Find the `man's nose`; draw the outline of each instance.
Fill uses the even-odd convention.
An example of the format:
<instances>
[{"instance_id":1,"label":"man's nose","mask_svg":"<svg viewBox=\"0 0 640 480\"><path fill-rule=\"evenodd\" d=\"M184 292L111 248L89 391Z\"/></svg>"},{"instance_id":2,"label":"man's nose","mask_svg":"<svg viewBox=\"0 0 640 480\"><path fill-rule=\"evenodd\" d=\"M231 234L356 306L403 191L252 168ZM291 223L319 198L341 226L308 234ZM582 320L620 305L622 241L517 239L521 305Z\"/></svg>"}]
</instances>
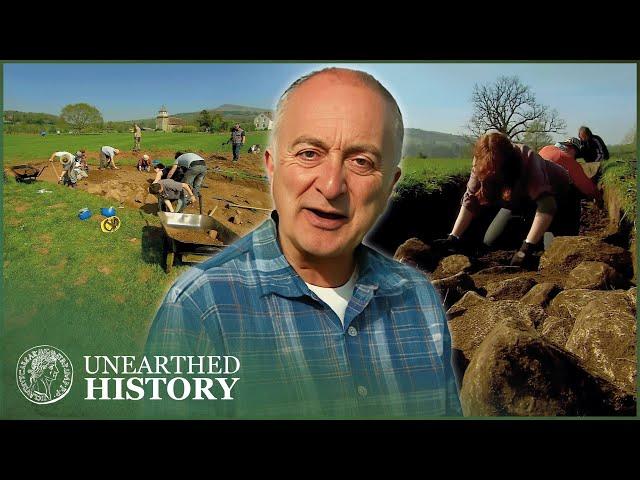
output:
<instances>
[{"instance_id":1,"label":"man's nose","mask_svg":"<svg viewBox=\"0 0 640 480\"><path fill-rule=\"evenodd\" d=\"M340 152L330 152L325 159L321 166L318 177L315 183L316 188L322 193L324 197L330 200L337 198L347 192L345 173L343 160Z\"/></svg>"}]
</instances>

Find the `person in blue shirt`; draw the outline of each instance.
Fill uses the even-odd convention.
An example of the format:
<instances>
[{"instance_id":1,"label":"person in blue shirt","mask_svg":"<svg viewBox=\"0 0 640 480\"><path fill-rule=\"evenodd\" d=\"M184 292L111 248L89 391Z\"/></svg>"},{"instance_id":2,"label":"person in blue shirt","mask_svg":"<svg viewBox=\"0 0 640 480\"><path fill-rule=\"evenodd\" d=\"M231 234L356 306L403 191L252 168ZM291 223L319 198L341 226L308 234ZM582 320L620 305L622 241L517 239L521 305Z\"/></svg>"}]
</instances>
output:
<instances>
[{"instance_id":1,"label":"person in blue shirt","mask_svg":"<svg viewBox=\"0 0 640 480\"><path fill-rule=\"evenodd\" d=\"M233 401L195 401L164 406L166 410L190 417L295 418L393 418L461 415L458 392L451 362L451 342L442 301L426 277L413 268L389 258L362 243L365 236L383 212L398 178L404 128L401 113L393 96L368 73L341 68L330 68L301 77L286 90L278 103L270 145L263 154L276 210L262 225L211 259L184 273L170 289L151 324L145 355L233 355L241 362ZM162 402L150 402L159 416L163 410Z\"/></svg>"}]
</instances>

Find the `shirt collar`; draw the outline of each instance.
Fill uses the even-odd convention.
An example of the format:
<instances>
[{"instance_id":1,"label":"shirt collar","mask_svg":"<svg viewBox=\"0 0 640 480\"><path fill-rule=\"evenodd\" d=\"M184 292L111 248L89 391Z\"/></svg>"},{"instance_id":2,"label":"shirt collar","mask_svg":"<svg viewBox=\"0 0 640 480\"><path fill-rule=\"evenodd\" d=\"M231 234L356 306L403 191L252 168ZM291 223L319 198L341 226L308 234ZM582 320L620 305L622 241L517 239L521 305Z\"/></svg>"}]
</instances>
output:
<instances>
[{"instance_id":1,"label":"shirt collar","mask_svg":"<svg viewBox=\"0 0 640 480\"><path fill-rule=\"evenodd\" d=\"M256 262L256 269L261 279L262 295L273 293L286 297L294 298L312 294L302 279L289 263L282 252L277 236L278 215L275 209L269 218L254 231L252 239ZM373 295L392 295L400 292L409 286L409 280L397 273L395 269L389 267L389 260L368 246L361 244L355 250L355 257L359 273L355 287L370 291Z\"/></svg>"}]
</instances>

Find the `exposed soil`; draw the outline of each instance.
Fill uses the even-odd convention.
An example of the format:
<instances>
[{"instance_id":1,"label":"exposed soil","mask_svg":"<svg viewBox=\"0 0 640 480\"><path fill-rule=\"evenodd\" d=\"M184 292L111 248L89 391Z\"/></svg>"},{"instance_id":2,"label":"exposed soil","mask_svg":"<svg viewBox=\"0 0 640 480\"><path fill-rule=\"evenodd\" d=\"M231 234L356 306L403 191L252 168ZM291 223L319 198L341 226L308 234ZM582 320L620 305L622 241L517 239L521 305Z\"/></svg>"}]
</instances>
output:
<instances>
[{"instance_id":1,"label":"exposed soil","mask_svg":"<svg viewBox=\"0 0 640 480\"><path fill-rule=\"evenodd\" d=\"M39 235L39 239L40 243L43 243L49 245L52 241L52 235L50 234L45 234L47 233Z\"/></svg>"},{"instance_id":2,"label":"exposed soil","mask_svg":"<svg viewBox=\"0 0 640 480\"><path fill-rule=\"evenodd\" d=\"M223 242L217 239L212 238L205 232L199 230L180 228L172 228L167 228L167 233L174 239L183 243L207 245L222 246Z\"/></svg>"},{"instance_id":3,"label":"exposed soil","mask_svg":"<svg viewBox=\"0 0 640 480\"><path fill-rule=\"evenodd\" d=\"M211 155L205 160L209 169L201 190L202 200L202 213L206 214L215 208L212 216L235 233L241 236L254 229L268 217L269 211L240 208L242 223L236 224L231 220L236 214L236 206L226 206L230 204L268 209L272 208L269 186L262 163L262 156L243 154L238 162L233 163L231 153ZM155 172L140 172L133 166L119 166L119 169L100 169L90 165L89 177L78 182L78 188L105 197L105 207L125 205L129 207L142 209L145 213L157 213L157 200L148 194L148 187L155 176ZM46 168L38 180L57 183L61 167L56 163L57 175L53 168ZM152 158L173 158L174 151L154 151L149 153ZM184 209L185 213L199 213L199 204L195 202ZM40 169L50 162L35 161L30 164ZM213 245L211 238L198 238L198 243ZM88 159L97 161L97 153L88 152ZM95 215L91 218L102 219Z\"/></svg>"},{"instance_id":4,"label":"exposed soil","mask_svg":"<svg viewBox=\"0 0 640 480\"><path fill-rule=\"evenodd\" d=\"M110 275L112 272L112 271L109 267L105 266L101 266L103 267L98 268L98 271L106 275Z\"/></svg>"},{"instance_id":5,"label":"exposed soil","mask_svg":"<svg viewBox=\"0 0 640 480\"><path fill-rule=\"evenodd\" d=\"M30 207L31 206L27 203L16 203L14 207L15 211L18 213L22 213L29 209Z\"/></svg>"},{"instance_id":6,"label":"exposed soil","mask_svg":"<svg viewBox=\"0 0 640 480\"><path fill-rule=\"evenodd\" d=\"M268 211L239 208L235 205L272 209L271 195L260 155L242 155L239 162L233 164L230 153L209 155L206 162L209 169L202 187L202 213L206 214L215 209L212 216L235 233L242 236L255 228L269 216ZM367 239L371 244L391 255L400 243L415 235L428 243L435 238L445 237L459 208L459 200L466 184L462 178L442 187L442 191L429 193L425 198L395 199ZM91 166L88 178L80 181L77 188L105 197L105 207L125 205L151 213L157 212L157 199L148 193L148 187L154 177L154 172L139 172L134 166L122 166L118 169L99 170ZM553 282L563 286L564 276L550 272L494 270L486 270L494 267L507 266L530 225L525 222L515 223L492 252L470 255L474 266L471 273L477 287L484 287L487 283L520 276L532 277L538 282ZM610 222L606 211L592 202L583 201L580 235L590 235L627 249L628 238L611 236ZM223 244L217 239L213 239L204 232L172 228L171 235L179 242L218 246ZM487 212L486 218L477 218L468 236L476 229L482 233L496 212ZM46 168L38 180L57 182L56 174L52 168ZM148 152L152 158L173 158L173 150ZM415 206L430 205L428 219L416 214L420 209ZM184 213L200 213L197 202L184 208ZM35 168L41 168L50 162L33 162ZM97 153L88 152L89 159L97 160ZM239 211L241 223L233 222ZM93 215L94 219L101 220L101 216ZM19 204L16 209L28 207Z\"/></svg>"},{"instance_id":7,"label":"exposed soil","mask_svg":"<svg viewBox=\"0 0 640 480\"><path fill-rule=\"evenodd\" d=\"M596 237L600 239L605 239L610 231L609 226L609 221L606 210L601 209L593 202L584 202L583 200L582 205L580 235L587 235Z\"/></svg>"}]
</instances>

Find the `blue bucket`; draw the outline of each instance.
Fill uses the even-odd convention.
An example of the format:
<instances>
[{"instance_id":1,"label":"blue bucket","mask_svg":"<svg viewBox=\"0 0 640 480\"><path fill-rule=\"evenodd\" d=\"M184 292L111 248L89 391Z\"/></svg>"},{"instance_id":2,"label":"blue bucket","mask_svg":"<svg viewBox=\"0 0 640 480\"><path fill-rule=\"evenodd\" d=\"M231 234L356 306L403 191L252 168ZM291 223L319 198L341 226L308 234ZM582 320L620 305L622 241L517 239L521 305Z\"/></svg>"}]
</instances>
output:
<instances>
[{"instance_id":1,"label":"blue bucket","mask_svg":"<svg viewBox=\"0 0 640 480\"><path fill-rule=\"evenodd\" d=\"M91 217L92 216L92 212L87 208L84 208L80 210L78 214L78 218L81 220L85 220Z\"/></svg>"},{"instance_id":2,"label":"blue bucket","mask_svg":"<svg viewBox=\"0 0 640 480\"><path fill-rule=\"evenodd\" d=\"M107 217L111 217L116 215L116 211L114 207L110 206L112 207L105 208L101 208L101 213L102 215Z\"/></svg>"}]
</instances>

